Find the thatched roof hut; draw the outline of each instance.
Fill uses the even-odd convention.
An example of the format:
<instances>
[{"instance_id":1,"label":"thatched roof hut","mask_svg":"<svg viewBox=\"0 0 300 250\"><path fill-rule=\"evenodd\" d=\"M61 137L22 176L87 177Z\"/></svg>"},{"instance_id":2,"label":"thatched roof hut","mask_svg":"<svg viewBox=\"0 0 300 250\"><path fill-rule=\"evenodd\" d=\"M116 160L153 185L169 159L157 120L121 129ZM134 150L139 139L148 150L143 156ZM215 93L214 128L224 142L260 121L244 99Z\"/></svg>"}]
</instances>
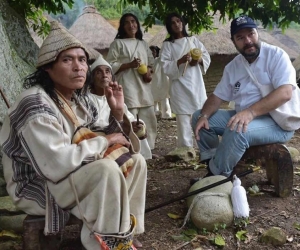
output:
<instances>
[{"instance_id":1,"label":"thatched roof hut","mask_svg":"<svg viewBox=\"0 0 300 250\"><path fill-rule=\"evenodd\" d=\"M145 30L142 26L141 28L143 35L143 39L148 43L153 37L154 36L150 33L149 32L145 32Z\"/></svg>"},{"instance_id":2,"label":"thatched roof hut","mask_svg":"<svg viewBox=\"0 0 300 250\"><path fill-rule=\"evenodd\" d=\"M81 41L86 44L89 48L93 48L99 52L104 56L106 56L110 45L113 41L118 31L105 19L99 13L94 6L84 6L83 12L73 24L70 28L69 31Z\"/></svg>"},{"instance_id":3,"label":"thatched roof hut","mask_svg":"<svg viewBox=\"0 0 300 250\"><path fill-rule=\"evenodd\" d=\"M277 28L278 29L274 29L271 33L271 35L281 42L281 43L297 52L298 53L300 53L300 45L291 37L287 35L282 33L282 30Z\"/></svg>"},{"instance_id":4,"label":"thatched roof hut","mask_svg":"<svg viewBox=\"0 0 300 250\"><path fill-rule=\"evenodd\" d=\"M148 42L149 46L157 46L161 48L162 46L163 41L165 40L168 34L166 29L165 26L162 26L162 27L156 35L151 38Z\"/></svg>"}]
</instances>

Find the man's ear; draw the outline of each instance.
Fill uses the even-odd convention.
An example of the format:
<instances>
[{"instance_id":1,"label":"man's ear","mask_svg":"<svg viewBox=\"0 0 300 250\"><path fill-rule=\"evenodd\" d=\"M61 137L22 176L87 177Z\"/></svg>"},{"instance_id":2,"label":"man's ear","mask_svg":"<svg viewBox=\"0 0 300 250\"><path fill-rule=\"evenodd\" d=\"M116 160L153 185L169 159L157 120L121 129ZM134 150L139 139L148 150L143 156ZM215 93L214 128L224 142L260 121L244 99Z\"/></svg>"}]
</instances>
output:
<instances>
[{"instance_id":1,"label":"man's ear","mask_svg":"<svg viewBox=\"0 0 300 250\"><path fill-rule=\"evenodd\" d=\"M49 72L51 69L52 68L48 65L44 67L41 68L48 73L49 73Z\"/></svg>"}]
</instances>

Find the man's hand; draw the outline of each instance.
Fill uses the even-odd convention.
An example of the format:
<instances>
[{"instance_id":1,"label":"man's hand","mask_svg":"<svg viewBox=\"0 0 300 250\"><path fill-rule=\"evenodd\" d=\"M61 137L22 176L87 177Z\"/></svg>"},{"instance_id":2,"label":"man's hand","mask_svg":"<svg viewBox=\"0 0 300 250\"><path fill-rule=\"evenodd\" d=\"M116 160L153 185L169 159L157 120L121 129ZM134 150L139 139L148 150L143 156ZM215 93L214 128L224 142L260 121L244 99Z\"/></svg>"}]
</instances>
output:
<instances>
[{"instance_id":1,"label":"man's hand","mask_svg":"<svg viewBox=\"0 0 300 250\"><path fill-rule=\"evenodd\" d=\"M116 82L110 82L108 86L106 87L105 88L105 94L110 108L113 115L118 121L122 120L124 112L124 98L122 86L120 85Z\"/></svg>"},{"instance_id":2,"label":"man's hand","mask_svg":"<svg viewBox=\"0 0 300 250\"><path fill-rule=\"evenodd\" d=\"M242 132L246 132L248 124L254 119L254 115L253 111L249 108L239 112L235 115L231 117L227 124L227 127L230 127L230 130L237 130L235 131L239 133Z\"/></svg>"},{"instance_id":3,"label":"man's hand","mask_svg":"<svg viewBox=\"0 0 300 250\"><path fill-rule=\"evenodd\" d=\"M202 128L209 129L209 125L208 121L206 117L200 117L198 121L197 122L194 133L195 133L196 139L198 141L200 140L199 133L199 132Z\"/></svg>"},{"instance_id":4,"label":"man's hand","mask_svg":"<svg viewBox=\"0 0 300 250\"><path fill-rule=\"evenodd\" d=\"M110 146L116 144L117 144L117 143L122 145L128 148L129 148L130 144L130 143L122 133L115 133L111 134L105 135L106 140L107 139L109 147Z\"/></svg>"}]
</instances>

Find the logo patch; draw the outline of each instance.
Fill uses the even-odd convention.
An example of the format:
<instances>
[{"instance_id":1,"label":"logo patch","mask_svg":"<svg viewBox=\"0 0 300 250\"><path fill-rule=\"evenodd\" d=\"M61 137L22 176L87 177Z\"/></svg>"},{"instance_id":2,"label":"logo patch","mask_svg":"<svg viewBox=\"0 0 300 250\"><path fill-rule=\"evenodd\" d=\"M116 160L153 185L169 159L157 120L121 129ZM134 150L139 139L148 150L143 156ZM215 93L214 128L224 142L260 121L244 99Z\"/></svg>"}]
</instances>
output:
<instances>
[{"instance_id":1,"label":"logo patch","mask_svg":"<svg viewBox=\"0 0 300 250\"><path fill-rule=\"evenodd\" d=\"M239 91L241 83L240 85L240 82L237 82L234 86L234 94L237 94L238 90Z\"/></svg>"}]
</instances>

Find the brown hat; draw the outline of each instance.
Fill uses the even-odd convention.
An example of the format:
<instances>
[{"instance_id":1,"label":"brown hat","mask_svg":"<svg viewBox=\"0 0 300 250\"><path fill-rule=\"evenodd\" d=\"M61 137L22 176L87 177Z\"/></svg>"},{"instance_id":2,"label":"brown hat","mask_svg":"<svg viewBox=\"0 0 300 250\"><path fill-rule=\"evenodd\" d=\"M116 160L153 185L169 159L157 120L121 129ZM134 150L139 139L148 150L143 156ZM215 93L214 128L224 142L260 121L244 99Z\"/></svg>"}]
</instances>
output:
<instances>
[{"instance_id":1,"label":"brown hat","mask_svg":"<svg viewBox=\"0 0 300 250\"><path fill-rule=\"evenodd\" d=\"M61 24L57 21L52 21L50 31L48 35L44 41L39 51L38 60L36 67L37 68L38 68L51 62L55 61L58 55L63 51L72 48L81 48L85 50L86 54L90 57L90 51L76 38Z\"/></svg>"}]
</instances>

